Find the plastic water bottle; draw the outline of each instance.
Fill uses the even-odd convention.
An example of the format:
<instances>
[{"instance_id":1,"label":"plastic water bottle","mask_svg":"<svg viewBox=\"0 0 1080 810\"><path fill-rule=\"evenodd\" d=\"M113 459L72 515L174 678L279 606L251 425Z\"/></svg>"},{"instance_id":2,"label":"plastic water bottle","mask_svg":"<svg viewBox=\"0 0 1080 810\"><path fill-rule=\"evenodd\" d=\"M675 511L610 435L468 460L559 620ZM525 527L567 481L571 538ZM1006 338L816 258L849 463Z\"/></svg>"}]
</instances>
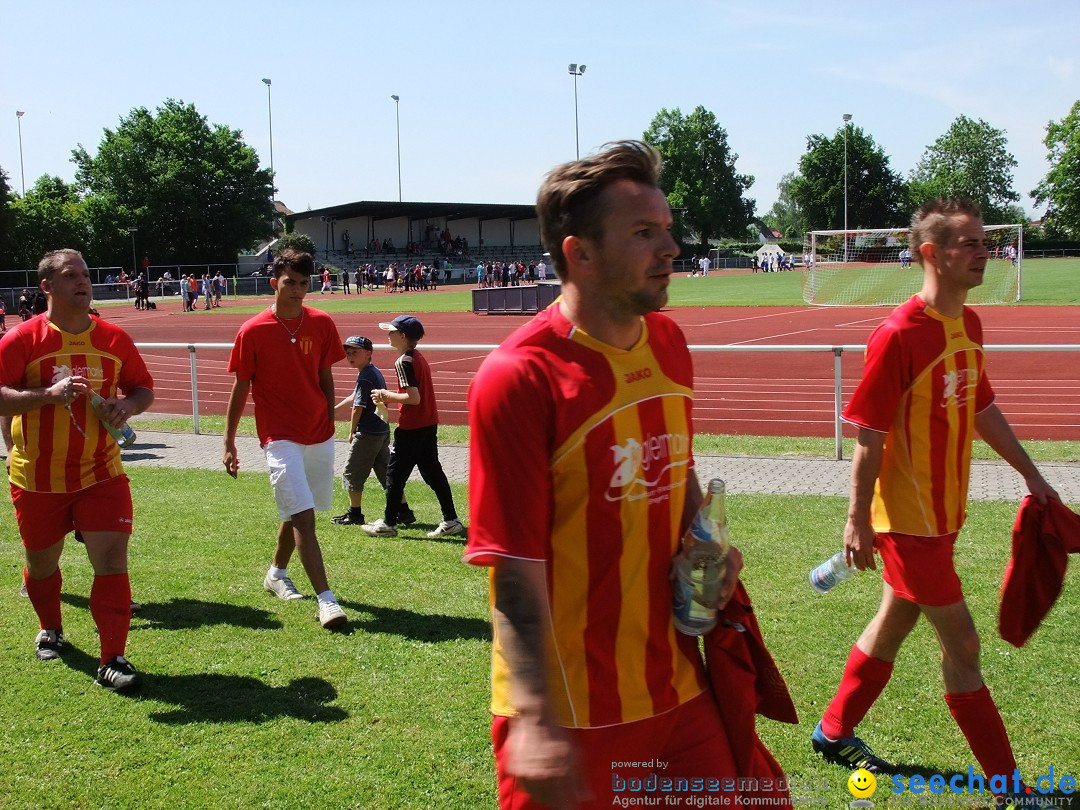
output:
<instances>
[{"instance_id":1,"label":"plastic water bottle","mask_svg":"<svg viewBox=\"0 0 1080 810\"><path fill-rule=\"evenodd\" d=\"M719 479L712 479L708 485L704 501L682 541L682 550L674 562L673 601L674 623L677 630L688 635L702 635L712 629L717 621L716 605L721 584L725 574L727 557L730 546L725 507L725 483Z\"/></svg>"},{"instance_id":2,"label":"plastic water bottle","mask_svg":"<svg viewBox=\"0 0 1080 810\"><path fill-rule=\"evenodd\" d=\"M135 442L136 435L133 429L127 424L121 427L117 427L106 420L103 414L103 408L106 400L97 393L92 390L89 395L92 408L105 428L121 448L125 448Z\"/></svg>"},{"instance_id":3,"label":"plastic water bottle","mask_svg":"<svg viewBox=\"0 0 1080 810\"><path fill-rule=\"evenodd\" d=\"M847 564L844 550L840 551L813 569L809 574L809 582L812 588L819 594L825 594L841 583L851 578L857 569Z\"/></svg>"}]
</instances>

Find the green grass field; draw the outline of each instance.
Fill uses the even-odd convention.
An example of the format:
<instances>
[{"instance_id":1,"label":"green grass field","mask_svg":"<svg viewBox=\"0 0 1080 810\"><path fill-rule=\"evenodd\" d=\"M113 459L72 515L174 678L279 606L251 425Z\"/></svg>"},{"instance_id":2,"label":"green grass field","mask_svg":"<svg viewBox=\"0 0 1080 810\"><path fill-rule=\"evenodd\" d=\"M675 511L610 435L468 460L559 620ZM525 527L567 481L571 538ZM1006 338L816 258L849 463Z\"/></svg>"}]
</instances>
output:
<instances>
[{"instance_id":1,"label":"green grass field","mask_svg":"<svg viewBox=\"0 0 1080 810\"><path fill-rule=\"evenodd\" d=\"M814 437L770 437L739 435L694 434L694 450L696 454L717 455L813 458L832 459L835 454L834 439ZM1080 441L1039 441L1023 441L1028 454L1037 462L1080 462ZM189 433L193 431L193 420L189 417L148 414L133 420L134 428L156 431ZM441 424L438 428L439 442L445 444L468 444L469 427ZM200 416L200 432L208 434L223 435L225 416ZM973 446L972 455L974 459L1000 461L1000 457L982 441L976 441ZM241 417L237 435L256 436L254 416ZM336 422L336 439L347 440L347 423ZM851 458L854 448L854 439L844 439L844 458Z\"/></svg>"},{"instance_id":2,"label":"green grass field","mask_svg":"<svg viewBox=\"0 0 1080 810\"><path fill-rule=\"evenodd\" d=\"M71 542L64 559L65 629L73 646L62 662L38 663L31 652L36 625L29 603L16 595L22 558L9 503L4 504L0 550L0 675L4 688L0 746L0 806L7 808L356 808L477 810L496 806L487 716L489 635L486 573L461 564L462 541L428 541L420 524L396 538L371 539L319 517L319 532L333 586L352 617L350 633L328 633L316 625L313 599L288 604L273 599L260 589L277 525L266 476L132 468L137 526L130 559L135 597L145 606L134 622L128 652L147 680L140 696L128 698L109 693L92 683L98 642L86 607L92 573L80 547ZM823 598L806 585L806 571L838 547L846 510L846 499L733 495L729 500L729 525L746 558L745 576L768 642L791 688L802 722L793 727L762 720L759 731L789 774L822 784L827 807L847 807L846 773L811 754L807 738L838 681L848 650L880 598L878 575L864 572ZM1015 650L996 638L996 603L1015 503L975 503L958 544L958 564L982 638L984 670L1011 734L1024 775L1080 773L1080 671L1077 667L1080 578L1074 565L1058 605L1026 648ZM919 771L965 772L972 758L942 701L936 644L922 623L902 651L892 683L859 729L879 753ZM433 525L439 513L430 492L421 486L409 496L421 520ZM455 485L455 497L464 514L465 486ZM297 564L293 565L298 585L311 592ZM369 486L368 510L382 501ZM345 495L335 493L335 508L344 509Z\"/></svg>"},{"instance_id":3,"label":"green grass field","mask_svg":"<svg viewBox=\"0 0 1080 810\"><path fill-rule=\"evenodd\" d=\"M756 274L715 271L708 277L692 277L682 272L672 279L669 307L711 306L804 306L801 289L803 272ZM471 311L473 284L444 286L438 294L423 293L389 294L378 292L347 296L310 293L305 303L328 312L398 312L406 309L412 313ZM1023 299L1017 305L1074 305L1080 303L1080 259L1032 259L1024 262ZM262 305L230 307L227 312L258 312Z\"/></svg>"},{"instance_id":4,"label":"green grass field","mask_svg":"<svg viewBox=\"0 0 1080 810\"><path fill-rule=\"evenodd\" d=\"M707 277L688 277L684 274L674 278L670 290L670 306L805 306L801 290L803 272L786 272L762 274L733 273L727 274L720 270ZM1032 259L1023 263L1023 297L1015 306L1034 305L1074 305L1080 303L1080 259ZM912 271L918 278L919 270Z\"/></svg>"}]
</instances>

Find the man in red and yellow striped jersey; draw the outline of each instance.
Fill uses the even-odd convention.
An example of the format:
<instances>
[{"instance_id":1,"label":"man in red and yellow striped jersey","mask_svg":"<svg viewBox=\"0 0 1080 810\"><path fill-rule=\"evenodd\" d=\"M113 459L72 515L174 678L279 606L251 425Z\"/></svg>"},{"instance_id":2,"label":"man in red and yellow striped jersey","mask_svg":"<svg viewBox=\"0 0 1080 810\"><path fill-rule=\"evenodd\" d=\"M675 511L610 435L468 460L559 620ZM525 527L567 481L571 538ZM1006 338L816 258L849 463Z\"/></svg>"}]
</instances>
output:
<instances>
[{"instance_id":1,"label":"man in red and yellow striped jersey","mask_svg":"<svg viewBox=\"0 0 1080 810\"><path fill-rule=\"evenodd\" d=\"M953 545L965 519L972 442L976 432L1023 476L1031 493L1042 502L1057 496L1025 453L998 407L984 369L981 324L975 312L965 306L968 291L982 283L988 254L980 211L973 203L958 198L927 202L914 216L909 243L924 272L923 290L891 314L869 337L863 376L843 416L859 430L853 465L851 502L844 540L848 561L859 569L875 568L875 548L882 556L884 588L881 607L852 649L839 689L812 736L813 747L828 759L850 767L886 771L892 767L873 753L853 732L889 680L900 646L922 614L931 623L942 647L945 700L988 779L997 776L1011 780L1016 764L1004 725L980 673L978 637L953 564Z\"/></svg>"},{"instance_id":2,"label":"man in red and yellow striped jersey","mask_svg":"<svg viewBox=\"0 0 1080 810\"><path fill-rule=\"evenodd\" d=\"M661 313L679 247L671 237L672 214L659 184L660 156L645 143L614 143L599 154L555 169L540 189L537 206L542 235L562 284L562 297L511 336L485 360L470 388L470 529L466 561L491 568L494 635L492 674L493 734L501 808L610 807L616 795L636 799L675 794L688 798L697 782L754 775L736 772L732 750L749 750L756 741L731 738L709 690L696 640L674 630L669 573L682 536L702 499L692 460L692 365L684 334ZM733 549L723 600L727 599L742 563ZM686 791L667 785L664 780L686 779Z\"/></svg>"},{"instance_id":3,"label":"man in red and yellow striped jersey","mask_svg":"<svg viewBox=\"0 0 1080 810\"><path fill-rule=\"evenodd\" d=\"M122 427L131 415L143 412L153 401L153 380L129 336L121 329L90 315L92 288L86 264L79 252L65 248L45 255L38 267L40 285L48 300L48 311L19 325L0 340L0 415L13 418L9 476L12 496L26 558L24 582L41 627L36 642L38 659L49 660L60 656L64 643L61 616L61 577L59 561L67 532L78 531L95 572L89 608L100 633L101 653L98 681L119 692L137 688L140 678L125 657L131 607L127 555L133 512L130 489L120 461L120 449L101 421ZM98 415L89 402L95 392L105 399Z\"/></svg>"}]
</instances>

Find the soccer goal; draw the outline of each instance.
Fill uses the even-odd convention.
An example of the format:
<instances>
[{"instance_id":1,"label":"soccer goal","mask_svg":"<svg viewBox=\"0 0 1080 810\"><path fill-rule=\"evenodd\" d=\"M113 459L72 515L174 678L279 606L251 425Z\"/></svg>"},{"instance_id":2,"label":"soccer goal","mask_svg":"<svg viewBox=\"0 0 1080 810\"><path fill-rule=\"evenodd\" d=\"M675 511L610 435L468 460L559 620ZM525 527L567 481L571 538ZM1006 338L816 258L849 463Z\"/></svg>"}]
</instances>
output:
<instances>
[{"instance_id":1,"label":"soccer goal","mask_svg":"<svg viewBox=\"0 0 1080 810\"><path fill-rule=\"evenodd\" d=\"M809 231L804 240L802 291L805 303L823 306L858 306L899 305L921 289L923 276L909 246L909 229L872 229L844 231ZM985 226L990 255L982 285L969 291L968 304L999 304L1019 301L1021 297L1023 238L1021 225Z\"/></svg>"}]
</instances>

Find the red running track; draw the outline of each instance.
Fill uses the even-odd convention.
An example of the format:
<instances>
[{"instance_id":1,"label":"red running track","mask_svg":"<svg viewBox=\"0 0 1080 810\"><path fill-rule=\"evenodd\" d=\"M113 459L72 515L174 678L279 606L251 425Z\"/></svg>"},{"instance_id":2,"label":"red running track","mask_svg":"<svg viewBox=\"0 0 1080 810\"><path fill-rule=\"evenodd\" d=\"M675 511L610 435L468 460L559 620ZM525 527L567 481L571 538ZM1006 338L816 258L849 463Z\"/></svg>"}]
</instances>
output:
<instances>
[{"instance_id":1,"label":"red running track","mask_svg":"<svg viewBox=\"0 0 1080 810\"><path fill-rule=\"evenodd\" d=\"M699 353L695 353L695 427L699 432L752 435L833 436L833 357L831 353ZM871 330L890 312L887 308L839 308L775 307L743 308L703 307L670 309L667 313L682 327L690 344L775 345L863 345ZM1022 439L1080 440L1080 352L990 352L987 356L988 371L1002 409ZM228 309L182 313L178 302L167 302L151 313L116 307L104 308L103 315L128 330L137 342L231 343L240 324L251 315L232 314ZM1080 344L1080 320L1074 307L979 307L987 344ZM421 313L429 344L498 343L529 317L525 316L483 316L470 313ZM443 423L464 424L467 420L465 397L469 382L483 358L483 352L428 352ZM188 353L184 351L150 349L143 352L157 383L156 412L191 414L191 392ZM227 350L198 352L198 378L200 414L224 414L232 379L226 372ZM392 379L393 355L376 323L391 316L366 313L333 314L342 335L364 334L376 343L375 363ZM846 352L842 361L842 393L846 402L862 372L862 358L858 352ZM343 362L333 370L339 399L351 392L355 375ZM411 295L435 295L439 293L413 293L399 298L406 312ZM268 297L242 302L268 304Z\"/></svg>"}]
</instances>

